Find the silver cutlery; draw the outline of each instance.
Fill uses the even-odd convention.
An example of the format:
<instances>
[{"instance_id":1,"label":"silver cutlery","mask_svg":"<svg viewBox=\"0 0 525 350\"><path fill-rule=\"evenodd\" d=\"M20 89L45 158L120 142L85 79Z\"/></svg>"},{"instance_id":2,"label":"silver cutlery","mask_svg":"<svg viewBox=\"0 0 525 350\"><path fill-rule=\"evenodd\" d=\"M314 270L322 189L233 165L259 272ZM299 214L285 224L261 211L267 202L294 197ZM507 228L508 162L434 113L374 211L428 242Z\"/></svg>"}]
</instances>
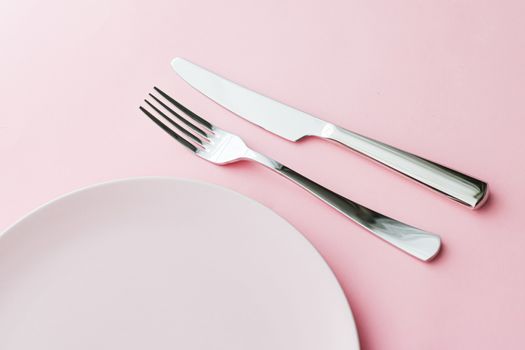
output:
<instances>
[{"instance_id":1,"label":"silver cutlery","mask_svg":"<svg viewBox=\"0 0 525 350\"><path fill-rule=\"evenodd\" d=\"M215 164L222 165L244 160L253 161L263 165L297 184L370 232L418 259L425 261L432 259L439 251L441 244L439 236L435 235L393 219L369 209L346 198L320 185L280 163L264 155L249 148L240 137L221 129L194 113L159 89L155 87L158 97L153 94L149 94L155 103L145 100L148 109L141 106L140 110L146 114L149 118L181 144L198 156ZM176 121L167 115L171 115L179 121Z\"/></svg>"},{"instance_id":2,"label":"silver cutlery","mask_svg":"<svg viewBox=\"0 0 525 350\"><path fill-rule=\"evenodd\" d=\"M181 58L175 58L171 63L174 70L186 81L196 89L219 104L236 114L257 125L290 141L296 142L307 136L313 136L335 141L395 170L420 183L462 204L474 209L480 207L488 197L488 187L486 183L472 177L375 140L371 139L315 117L252 91L217 75Z\"/></svg>"}]
</instances>

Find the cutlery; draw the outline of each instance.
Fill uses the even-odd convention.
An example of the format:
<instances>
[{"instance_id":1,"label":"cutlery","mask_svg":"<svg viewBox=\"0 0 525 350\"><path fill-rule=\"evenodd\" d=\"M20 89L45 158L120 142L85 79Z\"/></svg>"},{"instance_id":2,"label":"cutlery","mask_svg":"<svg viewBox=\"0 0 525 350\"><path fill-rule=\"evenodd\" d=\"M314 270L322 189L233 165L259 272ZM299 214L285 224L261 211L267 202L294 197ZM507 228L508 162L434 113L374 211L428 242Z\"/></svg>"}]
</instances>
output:
<instances>
[{"instance_id":1,"label":"cutlery","mask_svg":"<svg viewBox=\"0 0 525 350\"><path fill-rule=\"evenodd\" d=\"M257 125L290 141L296 142L307 136L313 136L335 141L356 151L426 186L464 205L474 209L483 205L488 195L488 185L484 182L454 170L378 141L368 138L298 110L252 91L215 74L182 58L175 58L171 63L173 68L183 79L200 92L232 112Z\"/></svg>"},{"instance_id":2,"label":"cutlery","mask_svg":"<svg viewBox=\"0 0 525 350\"><path fill-rule=\"evenodd\" d=\"M161 128L181 144L198 156L215 164L223 165L244 160L253 161L266 167L292 181L375 235L420 260L427 261L431 259L439 252L441 241L438 236L398 221L376 212L352 201L320 185L280 163L264 155L249 148L240 137L219 128L190 110L156 87L154 89L160 97L150 94L155 103L145 100L149 110L141 106L140 110ZM176 118L177 122L166 114L166 112ZM176 108L178 112L166 104L168 103Z\"/></svg>"}]
</instances>

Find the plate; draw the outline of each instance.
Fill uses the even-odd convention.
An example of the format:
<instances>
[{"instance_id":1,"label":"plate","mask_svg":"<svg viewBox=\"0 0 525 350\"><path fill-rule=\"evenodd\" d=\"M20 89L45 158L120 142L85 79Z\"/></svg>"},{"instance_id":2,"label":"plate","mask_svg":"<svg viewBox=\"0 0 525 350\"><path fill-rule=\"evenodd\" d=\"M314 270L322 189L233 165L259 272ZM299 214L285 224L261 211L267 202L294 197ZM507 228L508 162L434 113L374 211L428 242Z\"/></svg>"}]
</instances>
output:
<instances>
[{"instance_id":1,"label":"plate","mask_svg":"<svg viewBox=\"0 0 525 350\"><path fill-rule=\"evenodd\" d=\"M320 255L306 239L286 221L264 206L235 192L212 185L168 178L136 178L107 183L74 192L41 207L4 232L0 238L0 350L46 349L61 350L145 349L224 350L301 349L346 350L359 348L357 332L349 305L333 273Z\"/></svg>"}]
</instances>

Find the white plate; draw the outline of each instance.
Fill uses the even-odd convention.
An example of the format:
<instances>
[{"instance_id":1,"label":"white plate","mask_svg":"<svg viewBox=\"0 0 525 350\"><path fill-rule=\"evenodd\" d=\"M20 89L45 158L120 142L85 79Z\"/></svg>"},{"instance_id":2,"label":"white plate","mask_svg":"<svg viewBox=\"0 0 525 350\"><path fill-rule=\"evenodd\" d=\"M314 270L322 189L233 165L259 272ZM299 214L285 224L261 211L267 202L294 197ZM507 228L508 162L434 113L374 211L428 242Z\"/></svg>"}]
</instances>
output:
<instances>
[{"instance_id":1,"label":"white plate","mask_svg":"<svg viewBox=\"0 0 525 350\"><path fill-rule=\"evenodd\" d=\"M206 184L163 178L139 178L103 184L69 194L38 209L7 230L0 239L0 350L40 349L69 350L119 349L250 350L346 350L359 348L354 321L345 297L331 270L310 243L283 219L267 208L234 192Z\"/></svg>"}]
</instances>

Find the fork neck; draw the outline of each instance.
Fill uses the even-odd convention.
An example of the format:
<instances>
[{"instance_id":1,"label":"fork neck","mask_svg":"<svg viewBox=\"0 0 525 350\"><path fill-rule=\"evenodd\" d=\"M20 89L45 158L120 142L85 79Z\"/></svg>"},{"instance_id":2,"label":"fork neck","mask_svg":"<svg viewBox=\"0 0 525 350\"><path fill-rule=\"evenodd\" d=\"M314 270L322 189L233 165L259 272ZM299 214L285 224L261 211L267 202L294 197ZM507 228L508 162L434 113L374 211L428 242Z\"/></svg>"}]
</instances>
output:
<instances>
[{"instance_id":1,"label":"fork neck","mask_svg":"<svg viewBox=\"0 0 525 350\"><path fill-rule=\"evenodd\" d=\"M244 158L251 160L252 160L265 166L273 170L277 170L282 168L282 164L264 155L255 151L248 149L245 154Z\"/></svg>"}]
</instances>

